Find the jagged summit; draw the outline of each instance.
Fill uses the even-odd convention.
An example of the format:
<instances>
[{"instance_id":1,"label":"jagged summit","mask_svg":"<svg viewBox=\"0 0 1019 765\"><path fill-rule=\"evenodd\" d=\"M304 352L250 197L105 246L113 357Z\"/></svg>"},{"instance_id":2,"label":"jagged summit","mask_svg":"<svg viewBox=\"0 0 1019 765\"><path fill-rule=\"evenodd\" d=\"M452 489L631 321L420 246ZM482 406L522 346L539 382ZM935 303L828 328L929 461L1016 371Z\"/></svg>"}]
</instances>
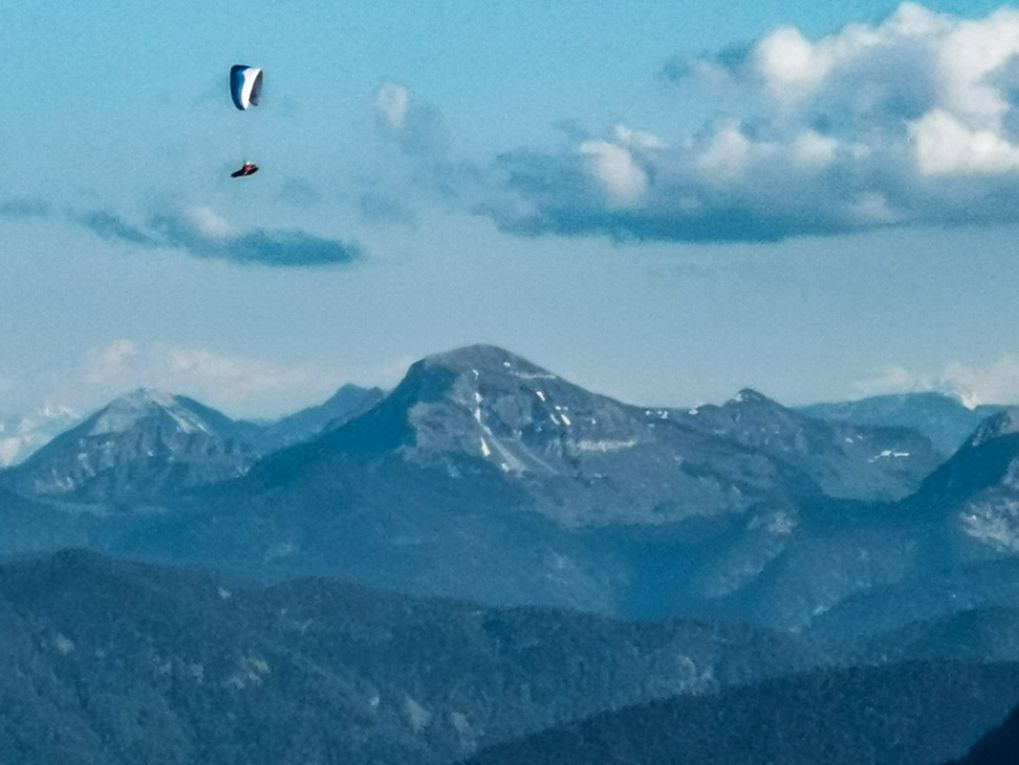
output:
<instances>
[{"instance_id":1,"label":"jagged summit","mask_svg":"<svg viewBox=\"0 0 1019 765\"><path fill-rule=\"evenodd\" d=\"M185 433L208 432L210 427L197 412L182 404L182 399L160 390L149 388L138 388L114 400L87 421L90 425L88 435L95 436L109 434L125 433L138 425L141 420L161 417L166 420L166 424Z\"/></svg>"},{"instance_id":2,"label":"jagged summit","mask_svg":"<svg viewBox=\"0 0 1019 765\"><path fill-rule=\"evenodd\" d=\"M31 494L58 495L86 500L110 499L121 501L169 496L186 488L239 476L249 468L256 456L256 449L247 439L249 427L195 401L150 388L138 388L116 399L36 452L12 472L14 483Z\"/></svg>"},{"instance_id":3,"label":"jagged summit","mask_svg":"<svg viewBox=\"0 0 1019 765\"><path fill-rule=\"evenodd\" d=\"M1019 408L1010 408L988 418L979 426L970 438L966 444L971 448L976 448L992 440L1005 436L1019 434Z\"/></svg>"}]
</instances>

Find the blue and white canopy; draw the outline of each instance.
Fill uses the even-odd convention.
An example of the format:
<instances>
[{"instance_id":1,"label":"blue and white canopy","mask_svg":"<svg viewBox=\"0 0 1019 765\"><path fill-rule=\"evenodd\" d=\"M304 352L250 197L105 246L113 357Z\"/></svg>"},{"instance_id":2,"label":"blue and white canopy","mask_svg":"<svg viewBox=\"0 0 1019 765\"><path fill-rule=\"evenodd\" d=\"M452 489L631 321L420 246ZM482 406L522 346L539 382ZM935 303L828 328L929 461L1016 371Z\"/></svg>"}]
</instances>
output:
<instances>
[{"instance_id":1,"label":"blue and white canopy","mask_svg":"<svg viewBox=\"0 0 1019 765\"><path fill-rule=\"evenodd\" d=\"M262 69L243 65L234 65L230 72L230 89L233 102L237 109L246 110L251 106L257 106L261 94L263 79Z\"/></svg>"}]
</instances>

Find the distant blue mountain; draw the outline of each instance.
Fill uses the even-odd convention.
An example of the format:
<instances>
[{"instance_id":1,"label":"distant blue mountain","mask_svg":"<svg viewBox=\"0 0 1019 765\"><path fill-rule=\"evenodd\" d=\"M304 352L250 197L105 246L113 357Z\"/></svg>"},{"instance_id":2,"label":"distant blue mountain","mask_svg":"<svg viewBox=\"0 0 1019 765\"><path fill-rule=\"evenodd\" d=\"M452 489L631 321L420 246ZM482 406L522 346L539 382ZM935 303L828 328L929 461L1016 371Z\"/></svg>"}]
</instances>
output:
<instances>
[{"instance_id":1,"label":"distant blue mountain","mask_svg":"<svg viewBox=\"0 0 1019 765\"><path fill-rule=\"evenodd\" d=\"M266 426L261 437L262 452L269 452L316 437L324 431L334 429L367 411L384 398L385 392L379 388L364 388L354 385L348 384L343 386L331 397L323 403L284 417Z\"/></svg>"},{"instance_id":2,"label":"distant blue mountain","mask_svg":"<svg viewBox=\"0 0 1019 765\"><path fill-rule=\"evenodd\" d=\"M798 408L800 412L819 419L863 425L881 425L911 428L927 436L939 451L946 456L955 452L984 419L1006 408L998 405L982 405L971 409L963 405L957 398L935 392L920 392L877 396L849 402L823 403Z\"/></svg>"}]
</instances>

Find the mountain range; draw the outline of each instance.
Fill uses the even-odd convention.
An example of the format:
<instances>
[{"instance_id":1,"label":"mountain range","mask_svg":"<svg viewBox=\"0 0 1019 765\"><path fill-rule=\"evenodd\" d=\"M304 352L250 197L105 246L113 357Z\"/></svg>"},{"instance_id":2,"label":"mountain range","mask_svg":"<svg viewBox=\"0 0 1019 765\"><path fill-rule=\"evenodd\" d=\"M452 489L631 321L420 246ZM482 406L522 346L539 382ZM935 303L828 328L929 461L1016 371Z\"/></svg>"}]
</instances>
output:
<instances>
[{"instance_id":1,"label":"mountain range","mask_svg":"<svg viewBox=\"0 0 1019 765\"><path fill-rule=\"evenodd\" d=\"M163 562L213 565L265 579L316 573L410 594L474 599L498 605L546 605L643 618L676 615L744 620L780 629L809 630L821 638L861 629L873 635L956 612L1004 603L1019 583L1010 566L1016 554L1018 436L1012 409L992 415L948 458L921 433L908 427L821 420L746 389L722 405L682 409L636 407L588 391L508 351L482 344L432 356L414 364L392 392L343 387L329 402L268 425L236 421L185 397L141 389L113 402L0 475L0 510L17 533L0 542L3 551L48 549L33 529L50 539ZM911 410L942 411L945 401L922 395ZM974 594L953 604L956 589Z\"/></svg>"}]
</instances>

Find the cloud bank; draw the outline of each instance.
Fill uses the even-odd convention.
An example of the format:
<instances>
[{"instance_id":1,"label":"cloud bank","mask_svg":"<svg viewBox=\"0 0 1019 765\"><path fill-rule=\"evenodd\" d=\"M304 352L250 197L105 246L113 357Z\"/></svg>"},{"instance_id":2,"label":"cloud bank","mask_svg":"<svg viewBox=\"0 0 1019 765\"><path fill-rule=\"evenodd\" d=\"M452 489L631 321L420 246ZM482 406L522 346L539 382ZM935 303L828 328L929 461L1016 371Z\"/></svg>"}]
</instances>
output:
<instances>
[{"instance_id":1,"label":"cloud bank","mask_svg":"<svg viewBox=\"0 0 1019 765\"><path fill-rule=\"evenodd\" d=\"M181 213L153 215L145 226L135 226L110 211L98 210L78 216L78 222L102 238L148 248L176 248L198 258L217 259L243 264L257 264L275 267L307 267L349 264L361 258L361 250L356 244L320 237L300 231L284 231L259 229L243 232L236 231L230 223L208 207L193 207Z\"/></svg>"},{"instance_id":2,"label":"cloud bank","mask_svg":"<svg viewBox=\"0 0 1019 765\"><path fill-rule=\"evenodd\" d=\"M1003 8L982 19L966 20L906 3L880 25L852 24L829 36L812 41L794 27L780 27L747 47L667 63L661 75L675 84L676 98L693 85L738 106L694 134L666 138L619 124L610 134L581 140L570 149L558 152L518 151L502 155L495 162L498 191L479 208L506 230L523 234L604 235L617 239L771 241L799 235L826 235L892 226L1014 222L1019 192L1019 11Z\"/></svg>"},{"instance_id":3,"label":"cloud bank","mask_svg":"<svg viewBox=\"0 0 1019 765\"><path fill-rule=\"evenodd\" d=\"M892 393L927 391L939 391L955 395L968 406L973 407L982 404L1019 404L1019 357L1014 354L1004 354L985 366L967 364L959 361L948 362L940 371L919 371L900 365L890 365L877 371L871 376L855 383L854 387L858 393L865 396Z\"/></svg>"}]
</instances>

